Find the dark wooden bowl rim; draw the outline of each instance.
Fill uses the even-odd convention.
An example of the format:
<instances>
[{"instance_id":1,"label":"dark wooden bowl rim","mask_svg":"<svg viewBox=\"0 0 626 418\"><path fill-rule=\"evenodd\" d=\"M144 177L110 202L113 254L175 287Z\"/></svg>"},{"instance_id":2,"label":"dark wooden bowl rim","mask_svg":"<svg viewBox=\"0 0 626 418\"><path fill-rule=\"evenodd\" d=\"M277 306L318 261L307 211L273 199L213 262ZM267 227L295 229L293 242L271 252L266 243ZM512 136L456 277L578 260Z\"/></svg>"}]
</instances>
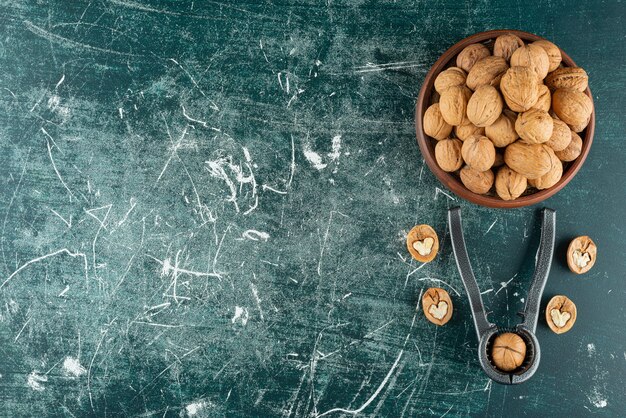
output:
<instances>
[{"instance_id":1,"label":"dark wooden bowl rim","mask_svg":"<svg viewBox=\"0 0 626 418\"><path fill-rule=\"evenodd\" d=\"M592 143L595 127L595 107L592 112L591 119L584 133L581 155L574 161L570 163L559 182L549 189L541 190L535 193L523 196L511 201L505 201L496 196L491 196L476 194L468 190L456 176L441 169L435 161L433 140L424 133L422 124L423 114L429 105L435 78L462 49L471 44L486 41L507 33L513 33L525 41L535 41L545 39L532 33L515 30L493 30L474 34L462 40L451 47L436 61L426 76L418 97L415 116L417 141L426 163L442 184L458 196L476 204L496 208L514 208L532 205L540 202L550 197L561 190L576 174L580 169L588 154ZM572 67L577 65L564 51L561 50L563 64ZM590 89L588 87L585 93L593 100Z\"/></svg>"}]
</instances>

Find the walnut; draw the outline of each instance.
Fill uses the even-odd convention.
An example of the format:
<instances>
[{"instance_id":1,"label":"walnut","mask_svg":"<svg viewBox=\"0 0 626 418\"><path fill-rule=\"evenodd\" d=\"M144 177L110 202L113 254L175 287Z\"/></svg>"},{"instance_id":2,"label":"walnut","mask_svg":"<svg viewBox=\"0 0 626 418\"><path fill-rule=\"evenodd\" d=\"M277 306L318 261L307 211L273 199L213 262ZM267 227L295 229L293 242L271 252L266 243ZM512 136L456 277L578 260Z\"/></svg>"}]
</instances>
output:
<instances>
[{"instance_id":1,"label":"walnut","mask_svg":"<svg viewBox=\"0 0 626 418\"><path fill-rule=\"evenodd\" d=\"M430 106L425 112L423 118L423 124L424 132L429 136L437 140L441 140L448 137L452 130L452 126L446 122L441 114L439 102Z\"/></svg>"},{"instance_id":2,"label":"walnut","mask_svg":"<svg viewBox=\"0 0 626 418\"><path fill-rule=\"evenodd\" d=\"M454 127L454 132L457 138L461 140L461 141L465 141L469 136L476 135L485 135L485 127L478 127L474 125L468 121L468 123Z\"/></svg>"},{"instance_id":3,"label":"walnut","mask_svg":"<svg viewBox=\"0 0 626 418\"><path fill-rule=\"evenodd\" d=\"M493 143L497 147L504 147L516 141L519 136L518 135L515 129L516 114L506 108L497 120L492 124L485 128L485 134Z\"/></svg>"},{"instance_id":4,"label":"walnut","mask_svg":"<svg viewBox=\"0 0 626 418\"><path fill-rule=\"evenodd\" d=\"M537 45L543 48L546 52L548 56L549 60L549 66L548 71L551 72L558 68L561 62L562 58L560 49L554 44L546 40L533 41L533 45Z\"/></svg>"},{"instance_id":5,"label":"walnut","mask_svg":"<svg viewBox=\"0 0 626 418\"><path fill-rule=\"evenodd\" d=\"M547 173L552 168L552 155L555 151L543 144L526 144L518 141L508 146L505 150L504 159L506 164L513 170L529 179L535 179L540 177Z\"/></svg>"},{"instance_id":6,"label":"walnut","mask_svg":"<svg viewBox=\"0 0 626 418\"><path fill-rule=\"evenodd\" d=\"M464 48L458 55L456 61L457 67L459 67L467 72L469 72L476 62L491 55L489 51L484 45L480 44L473 44Z\"/></svg>"},{"instance_id":7,"label":"walnut","mask_svg":"<svg viewBox=\"0 0 626 418\"><path fill-rule=\"evenodd\" d=\"M586 127L590 120L593 109L593 104L590 98L585 94L577 90L571 89L560 88L555 90L552 96L552 108L558 118L570 126L574 132L581 132Z\"/></svg>"},{"instance_id":8,"label":"walnut","mask_svg":"<svg viewBox=\"0 0 626 418\"><path fill-rule=\"evenodd\" d=\"M552 135L548 141L545 144L552 148L555 151L563 151L570 144L572 137L572 133L569 127L563 121L553 118L553 130Z\"/></svg>"},{"instance_id":9,"label":"walnut","mask_svg":"<svg viewBox=\"0 0 626 418\"><path fill-rule=\"evenodd\" d=\"M465 118L468 101L472 93L466 86L452 86L445 90L441 95L439 103L441 113L445 121L449 124L455 126L461 124Z\"/></svg>"},{"instance_id":10,"label":"walnut","mask_svg":"<svg viewBox=\"0 0 626 418\"><path fill-rule=\"evenodd\" d=\"M526 190L527 184L527 178L511 169L507 166L503 166L498 171L495 178L495 184L496 192L501 199L506 200L513 200L517 198Z\"/></svg>"},{"instance_id":11,"label":"walnut","mask_svg":"<svg viewBox=\"0 0 626 418\"><path fill-rule=\"evenodd\" d=\"M552 134L553 128L553 119L547 112L535 109L519 114L515 124L515 130L519 135L522 142L533 144L543 143L549 140Z\"/></svg>"},{"instance_id":12,"label":"walnut","mask_svg":"<svg viewBox=\"0 0 626 418\"><path fill-rule=\"evenodd\" d=\"M485 136L474 135L466 139L462 144L461 152L463 160L465 161L467 165L479 171L485 171L491 168L495 160L495 148L492 142Z\"/></svg>"},{"instance_id":13,"label":"walnut","mask_svg":"<svg viewBox=\"0 0 626 418\"><path fill-rule=\"evenodd\" d=\"M517 36L511 33L507 33L496 38L493 48L493 55L504 58L507 61L509 61L514 51L520 47L524 46L524 42Z\"/></svg>"},{"instance_id":14,"label":"walnut","mask_svg":"<svg viewBox=\"0 0 626 418\"><path fill-rule=\"evenodd\" d=\"M486 194L491 188L494 181L494 175L491 170L481 171L476 170L467 165L460 170L460 177L462 182L469 191L478 194Z\"/></svg>"},{"instance_id":15,"label":"walnut","mask_svg":"<svg viewBox=\"0 0 626 418\"><path fill-rule=\"evenodd\" d=\"M553 153L551 156L551 167L549 171L545 174L539 178L535 179L528 180L528 183L532 186L540 190L546 189L551 187L555 185L561 178L563 173L563 165L560 159Z\"/></svg>"},{"instance_id":16,"label":"walnut","mask_svg":"<svg viewBox=\"0 0 626 418\"><path fill-rule=\"evenodd\" d=\"M548 55L544 49L540 46L531 44L518 48L512 55L510 60L511 66L527 66L533 69L538 76L539 80L543 80L546 76L548 72L550 63Z\"/></svg>"},{"instance_id":17,"label":"walnut","mask_svg":"<svg viewBox=\"0 0 626 418\"><path fill-rule=\"evenodd\" d=\"M462 142L457 139L445 139L438 142L435 147L435 156L438 164L441 169L447 172L452 172L460 169L463 163L461 152Z\"/></svg>"},{"instance_id":18,"label":"walnut","mask_svg":"<svg viewBox=\"0 0 626 418\"><path fill-rule=\"evenodd\" d=\"M433 260L438 252L439 246L438 236L437 235L433 228L425 224L419 225L412 228L407 235L407 248L412 257L418 261L425 263Z\"/></svg>"},{"instance_id":19,"label":"walnut","mask_svg":"<svg viewBox=\"0 0 626 418\"><path fill-rule=\"evenodd\" d=\"M539 82L536 73L529 67L513 66L506 71L500 82L500 88L503 96L509 108L514 111L519 112L523 112L532 108L537 103L539 96Z\"/></svg>"},{"instance_id":20,"label":"walnut","mask_svg":"<svg viewBox=\"0 0 626 418\"><path fill-rule=\"evenodd\" d=\"M502 112L503 104L501 97L496 88L490 85L483 85L478 88L470 98L467 105L467 116L470 122L479 127L485 127L495 122Z\"/></svg>"},{"instance_id":21,"label":"walnut","mask_svg":"<svg viewBox=\"0 0 626 418\"><path fill-rule=\"evenodd\" d=\"M509 67L505 59L500 57L488 56L475 63L469 72L467 77L466 84L471 90L475 90L482 85L487 85L498 86L503 75Z\"/></svg>"},{"instance_id":22,"label":"walnut","mask_svg":"<svg viewBox=\"0 0 626 418\"><path fill-rule=\"evenodd\" d=\"M577 67L562 67L555 70L546 76L545 83L549 88L553 90L561 88L568 88L584 92L588 86L588 75L584 69Z\"/></svg>"},{"instance_id":23,"label":"walnut","mask_svg":"<svg viewBox=\"0 0 626 418\"><path fill-rule=\"evenodd\" d=\"M581 154L583 145L581 137L576 133L570 130L571 136L571 140L568 146L564 149L560 151L556 151L555 154L561 161L566 162L570 162L575 160Z\"/></svg>"},{"instance_id":24,"label":"walnut","mask_svg":"<svg viewBox=\"0 0 626 418\"><path fill-rule=\"evenodd\" d=\"M568 298L562 295L556 295L548 303L546 309L546 321L550 329L557 334L561 334L570 330L576 321L577 313L576 305Z\"/></svg>"},{"instance_id":25,"label":"walnut","mask_svg":"<svg viewBox=\"0 0 626 418\"><path fill-rule=\"evenodd\" d=\"M573 273L582 274L587 272L592 268L595 263L597 255L597 246L589 236L580 236L571 241L568 247L567 254L567 258L568 266Z\"/></svg>"},{"instance_id":26,"label":"walnut","mask_svg":"<svg viewBox=\"0 0 626 418\"><path fill-rule=\"evenodd\" d=\"M520 336L514 333L508 332L497 335L493 342L490 359L496 367L502 371L507 372L512 372L523 364L526 356L526 344Z\"/></svg>"},{"instance_id":27,"label":"walnut","mask_svg":"<svg viewBox=\"0 0 626 418\"><path fill-rule=\"evenodd\" d=\"M447 291L441 288L428 288L422 297L422 306L425 317L431 322L437 325L441 326L447 323L451 318L453 311L453 307L451 299Z\"/></svg>"},{"instance_id":28,"label":"walnut","mask_svg":"<svg viewBox=\"0 0 626 418\"><path fill-rule=\"evenodd\" d=\"M434 86L436 91L440 94L448 88L454 86L461 86L465 85L466 79L466 72L460 68L456 67L450 67L439 74L436 78L434 82Z\"/></svg>"},{"instance_id":29,"label":"walnut","mask_svg":"<svg viewBox=\"0 0 626 418\"><path fill-rule=\"evenodd\" d=\"M549 88L543 84L538 84L538 100L532 108L542 110L549 113L551 106L551 96Z\"/></svg>"}]
</instances>

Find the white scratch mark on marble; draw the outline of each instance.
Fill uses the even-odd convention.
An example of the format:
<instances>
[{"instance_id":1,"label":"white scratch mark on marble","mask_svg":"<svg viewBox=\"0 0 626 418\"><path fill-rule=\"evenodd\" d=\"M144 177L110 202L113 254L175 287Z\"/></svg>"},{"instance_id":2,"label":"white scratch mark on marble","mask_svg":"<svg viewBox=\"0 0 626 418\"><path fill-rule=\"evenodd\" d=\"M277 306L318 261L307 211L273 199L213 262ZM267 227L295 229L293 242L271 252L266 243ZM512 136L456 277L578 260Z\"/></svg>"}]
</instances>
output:
<instances>
[{"instance_id":1,"label":"white scratch mark on marble","mask_svg":"<svg viewBox=\"0 0 626 418\"><path fill-rule=\"evenodd\" d=\"M250 229L245 231L242 235L244 238L255 241L267 241L271 237L268 233L256 230Z\"/></svg>"},{"instance_id":2,"label":"white scratch mark on marble","mask_svg":"<svg viewBox=\"0 0 626 418\"><path fill-rule=\"evenodd\" d=\"M596 347L594 343L589 343L588 345L587 343L587 348L588 356L591 357L596 354Z\"/></svg>"},{"instance_id":3,"label":"white scratch mark on marble","mask_svg":"<svg viewBox=\"0 0 626 418\"><path fill-rule=\"evenodd\" d=\"M287 191L281 191L274 188L265 184L263 184L262 187L263 190L268 190L278 194L285 195L287 194Z\"/></svg>"},{"instance_id":4,"label":"white scratch mark on marble","mask_svg":"<svg viewBox=\"0 0 626 418\"><path fill-rule=\"evenodd\" d=\"M79 360L73 357L69 356L64 359L63 364L63 370L65 374L71 376L75 377L79 377L87 373L87 370L81 365Z\"/></svg>"},{"instance_id":5,"label":"white scratch mark on marble","mask_svg":"<svg viewBox=\"0 0 626 418\"><path fill-rule=\"evenodd\" d=\"M1 290L12 278L18 274L28 266L51 257L64 253L72 257L81 257L84 259L85 275L86 279L88 279L88 269L87 258L85 254L77 252L72 252L65 248L58 250L51 253L32 259L25 263L17 269L11 274L5 280L0 286Z\"/></svg>"},{"instance_id":6,"label":"white scratch mark on marble","mask_svg":"<svg viewBox=\"0 0 626 418\"><path fill-rule=\"evenodd\" d=\"M18 342L17 341L30 321L31 321L32 317L31 315L25 322L19 331L14 340L14 342Z\"/></svg>"},{"instance_id":7,"label":"white scratch mark on marble","mask_svg":"<svg viewBox=\"0 0 626 418\"><path fill-rule=\"evenodd\" d=\"M484 234L485 235L487 235L492 229L497 222L498 221L497 217L495 221L494 219L494 221L487 230Z\"/></svg>"},{"instance_id":8,"label":"white scratch mark on marble","mask_svg":"<svg viewBox=\"0 0 626 418\"><path fill-rule=\"evenodd\" d=\"M327 164L322 162L322 157L316 152L311 149L309 144L306 141L303 145L303 152L305 157L313 166L313 167L319 171L327 167Z\"/></svg>"},{"instance_id":9,"label":"white scratch mark on marble","mask_svg":"<svg viewBox=\"0 0 626 418\"><path fill-rule=\"evenodd\" d=\"M251 282L250 284L251 290L252 292L258 308L261 320L264 321L264 317L262 308L261 307L261 299L259 298L258 291L257 287ZM253 275L256 281L256 276L253 272Z\"/></svg>"},{"instance_id":10,"label":"white scratch mark on marble","mask_svg":"<svg viewBox=\"0 0 626 418\"><path fill-rule=\"evenodd\" d=\"M173 266L169 258L161 260L148 254L144 254L158 263L162 265L161 276L164 277L172 275L185 274L198 277L214 277L221 278L222 276L218 273L213 273L197 271L186 269L180 267L176 259Z\"/></svg>"},{"instance_id":11,"label":"white scratch mark on marble","mask_svg":"<svg viewBox=\"0 0 626 418\"><path fill-rule=\"evenodd\" d=\"M494 296L504 289L506 289L509 284L516 278L518 273L517 273L513 275L513 277L506 282L501 282L500 284L500 288L495 292Z\"/></svg>"},{"instance_id":12,"label":"white scratch mark on marble","mask_svg":"<svg viewBox=\"0 0 626 418\"><path fill-rule=\"evenodd\" d=\"M243 308L238 306L235 306L235 311L234 315L231 320L231 323L235 324L236 322L240 322L242 326L244 326L248 323L249 316L247 308Z\"/></svg>"},{"instance_id":13,"label":"white scratch mark on marble","mask_svg":"<svg viewBox=\"0 0 626 418\"><path fill-rule=\"evenodd\" d=\"M206 121L204 121L197 119L193 118L187 114L185 107L181 103L182 112L184 117L188 120L192 122L197 123L201 125L206 128L208 125Z\"/></svg>"},{"instance_id":14,"label":"white scratch mark on marble","mask_svg":"<svg viewBox=\"0 0 626 418\"><path fill-rule=\"evenodd\" d=\"M492 292L494 289L492 288L490 289L489 289L480 293L482 295Z\"/></svg>"},{"instance_id":15,"label":"white scratch mark on marble","mask_svg":"<svg viewBox=\"0 0 626 418\"><path fill-rule=\"evenodd\" d=\"M355 415L361 412L370 405L383 389L393 374L396 369L403 354L404 350L400 350L400 351L396 359L391 368L379 386L376 390L364 404L360 407L356 409L333 408L323 413L315 415L318 418L333 413L337 412Z\"/></svg>"},{"instance_id":16,"label":"white scratch mark on marble","mask_svg":"<svg viewBox=\"0 0 626 418\"><path fill-rule=\"evenodd\" d=\"M452 201L456 201L456 198L445 192L438 187L436 187L435 190L435 195L434 199L437 200L438 195L441 194L442 194Z\"/></svg>"},{"instance_id":17,"label":"white scratch mark on marble","mask_svg":"<svg viewBox=\"0 0 626 418\"><path fill-rule=\"evenodd\" d=\"M54 159L52 155L52 151L51 140L56 148L56 144L54 140L46 130L42 126L41 130L46 136L46 143L48 151L49 158L52 164L54 170L57 176L61 183L71 196L69 197L74 197L73 193L63 179L55 163Z\"/></svg>"},{"instance_id":18,"label":"white scratch mark on marble","mask_svg":"<svg viewBox=\"0 0 626 418\"><path fill-rule=\"evenodd\" d=\"M203 91L199 86L195 79L192 76L178 61L173 58L169 58L168 60L176 64L190 79L196 88L202 95L202 96L206 97L205 93Z\"/></svg>"},{"instance_id":19,"label":"white scratch mark on marble","mask_svg":"<svg viewBox=\"0 0 626 418\"><path fill-rule=\"evenodd\" d=\"M27 379L27 383L29 387L33 390L41 392L44 391L45 387L43 385L48 379L46 375L40 375L38 371L34 370L28 375Z\"/></svg>"},{"instance_id":20,"label":"white scratch mark on marble","mask_svg":"<svg viewBox=\"0 0 626 418\"><path fill-rule=\"evenodd\" d=\"M65 74L63 74L61 78L56 84L55 86L55 90L57 90L64 81L65 79Z\"/></svg>"},{"instance_id":21,"label":"white scratch mark on marble","mask_svg":"<svg viewBox=\"0 0 626 418\"><path fill-rule=\"evenodd\" d=\"M71 228L72 226L72 216L70 213L69 221L68 221L64 218L57 212L54 209L50 208L50 210L66 224L68 228Z\"/></svg>"},{"instance_id":22,"label":"white scratch mark on marble","mask_svg":"<svg viewBox=\"0 0 626 418\"><path fill-rule=\"evenodd\" d=\"M187 405L185 408L187 415L191 417L196 415L201 412L207 408L213 407L213 404L205 400L201 400L203 401L197 401Z\"/></svg>"},{"instance_id":23,"label":"white scratch mark on marble","mask_svg":"<svg viewBox=\"0 0 626 418\"><path fill-rule=\"evenodd\" d=\"M69 291L70 287L71 286L67 285L66 286L63 291L60 292L58 296L58 297L62 297Z\"/></svg>"},{"instance_id":24,"label":"white scratch mark on marble","mask_svg":"<svg viewBox=\"0 0 626 418\"><path fill-rule=\"evenodd\" d=\"M331 143L331 147L332 152L328 154L328 156L332 161L336 161L341 155L341 141L342 137L341 135L337 135L332 138Z\"/></svg>"},{"instance_id":25,"label":"white scratch mark on marble","mask_svg":"<svg viewBox=\"0 0 626 418\"><path fill-rule=\"evenodd\" d=\"M605 395L602 394L599 387L594 387L592 391L587 397L590 403L597 408L605 408L608 404L608 400Z\"/></svg>"},{"instance_id":26,"label":"white scratch mark on marble","mask_svg":"<svg viewBox=\"0 0 626 418\"><path fill-rule=\"evenodd\" d=\"M92 410L95 414L95 410L91 388L91 378L93 365L96 357L99 351L103 341L108 332L108 329L104 330L101 329L101 337L97 345L94 353L90 362L87 372L87 389L89 397Z\"/></svg>"},{"instance_id":27,"label":"white scratch mark on marble","mask_svg":"<svg viewBox=\"0 0 626 418\"><path fill-rule=\"evenodd\" d=\"M395 62L380 64L367 63L363 66L359 66L355 67L355 73L362 73L383 71L417 67L423 67L425 64L418 61L406 61L402 62Z\"/></svg>"},{"instance_id":28,"label":"white scratch mark on marble","mask_svg":"<svg viewBox=\"0 0 626 418\"><path fill-rule=\"evenodd\" d=\"M432 281L438 283L442 283L446 285L451 289L454 291L457 296L460 296L460 293L451 285L447 282L443 280L436 278L429 277L426 277L418 279L418 281Z\"/></svg>"}]
</instances>

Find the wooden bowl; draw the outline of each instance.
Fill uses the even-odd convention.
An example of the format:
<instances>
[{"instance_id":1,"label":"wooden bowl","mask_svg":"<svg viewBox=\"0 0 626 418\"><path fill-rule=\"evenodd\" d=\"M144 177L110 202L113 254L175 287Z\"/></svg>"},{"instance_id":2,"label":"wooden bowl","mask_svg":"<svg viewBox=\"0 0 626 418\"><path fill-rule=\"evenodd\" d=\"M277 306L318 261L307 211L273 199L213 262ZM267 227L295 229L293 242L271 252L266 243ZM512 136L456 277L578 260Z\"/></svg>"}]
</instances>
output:
<instances>
[{"instance_id":1,"label":"wooden bowl","mask_svg":"<svg viewBox=\"0 0 626 418\"><path fill-rule=\"evenodd\" d=\"M581 154L577 159L565 165L563 176L553 187L530 194L525 194L514 200L506 201L499 198L496 194L490 195L484 195L476 194L467 189L456 174L443 171L436 162L434 149L436 141L425 134L422 123L424 113L431 103L434 80L440 72L450 66L455 65L456 56L468 45L476 43L488 43L490 47L497 36L512 32L526 42L531 42L544 39L531 33L514 30L492 30L471 35L452 46L438 59L427 74L417 100L415 119L417 141L426 163L441 183L458 196L479 205L497 208L511 208L522 207L538 203L550 197L559 191L574 177L581 167L589 152L592 143L595 125L595 108L592 112L590 122L583 132L579 133L583 141ZM569 67L576 66L575 62L561 49L562 59L562 64ZM584 92L594 102L589 88Z\"/></svg>"}]
</instances>

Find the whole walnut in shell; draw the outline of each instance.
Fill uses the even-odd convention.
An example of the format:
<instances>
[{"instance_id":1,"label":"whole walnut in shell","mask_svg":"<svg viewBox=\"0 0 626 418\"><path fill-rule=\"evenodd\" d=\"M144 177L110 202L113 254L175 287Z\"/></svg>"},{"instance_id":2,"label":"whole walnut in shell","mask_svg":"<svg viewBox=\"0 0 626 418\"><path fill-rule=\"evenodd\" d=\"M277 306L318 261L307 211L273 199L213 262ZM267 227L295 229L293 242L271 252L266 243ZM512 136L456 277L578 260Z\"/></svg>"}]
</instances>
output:
<instances>
[{"instance_id":1,"label":"whole walnut in shell","mask_svg":"<svg viewBox=\"0 0 626 418\"><path fill-rule=\"evenodd\" d=\"M560 151L556 151L555 154L561 161L568 162L574 161L580 155L582 151L582 147L583 143L581 137L575 132L571 131L571 140L568 146L564 149Z\"/></svg>"},{"instance_id":2,"label":"whole walnut in shell","mask_svg":"<svg viewBox=\"0 0 626 418\"><path fill-rule=\"evenodd\" d=\"M545 111L545 112L549 112L551 107L551 96L549 88L543 84L539 84L538 89L538 99L534 106L532 106L533 109L537 109Z\"/></svg>"},{"instance_id":3,"label":"whole walnut in shell","mask_svg":"<svg viewBox=\"0 0 626 418\"><path fill-rule=\"evenodd\" d=\"M461 152L462 142L457 139L445 139L438 142L435 147L435 157L438 164L441 169L447 172L452 172L460 169L463 163Z\"/></svg>"},{"instance_id":4,"label":"whole walnut in shell","mask_svg":"<svg viewBox=\"0 0 626 418\"><path fill-rule=\"evenodd\" d=\"M465 187L474 193L484 194L490 191L494 181L494 175L491 170L479 171L467 165L461 169L460 174L461 180Z\"/></svg>"},{"instance_id":5,"label":"whole walnut in shell","mask_svg":"<svg viewBox=\"0 0 626 418\"><path fill-rule=\"evenodd\" d=\"M461 150L462 156L467 165L479 171L485 171L491 168L495 160L495 148L492 142L485 136L474 135L466 139L463 143Z\"/></svg>"},{"instance_id":6,"label":"whole walnut in shell","mask_svg":"<svg viewBox=\"0 0 626 418\"><path fill-rule=\"evenodd\" d=\"M461 124L465 118L468 101L472 93L466 86L452 86L447 89L441 94L439 104L441 113L445 121L449 124L455 126Z\"/></svg>"},{"instance_id":7,"label":"whole walnut in shell","mask_svg":"<svg viewBox=\"0 0 626 418\"><path fill-rule=\"evenodd\" d=\"M532 186L540 190L546 189L551 187L555 185L561 178L563 173L563 165L560 159L554 154L551 155L551 168L547 173L540 177L536 179L531 179L527 182Z\"/></svg>"},{"instance_id":8,"label":"whole walnut in shell","mask_svg":"<svg viewBox=\"0 0 626 418\"><path fill-rule=\"evenodd\" d=\"M509 67L505 59L500 57L488 56L475 63L469 72L466 81L467 86L474 91L479 87L483 85L487 85L498 86L503 75Z\"/></svg>"},{"instance_id":9,"label":"whole walnut in shell","mask_svg":"<svg viewBox=\"0 0 626 418\"><path fill-rule=\"evenodd\" d=\"M515 129L516 114L508 109L505 109L496 121L492 124L486 127L485 128L485 134L492 142L497 147L503 148L516 141L519 136Z\"/></svg>"},{"instance_id":10,"label":"whole walnut in shell","mask_svg":"<svg viewBox=\"0 0 626 418\"><path fill-rule=\"evenodd\" d=\"M540 177L547 173L552 168L552 156L555 152L550 148L543 144L526 144L518 141L508 146L505 150L504 159L506 164L515 171L528 179L535 179Z\"/></svg>"},{"instance_id":11,"label":"whole walnut in shell","mask_svg":"<svg viewBox=\"0 0 626 418\"><path fill-rule=\"evenodd\" d=\"M485 128L476 126L470 122L466 124L461 125L453 127L454 133L459 140L464 141L469 137L473 135L485 135Z\"/></svg>"},{"instance_id":12,"label":"whole walnut in shell","mask_svg":"<svg viewBox=\"0 0 626 418\"><path fill-rule=\"evenodd\" d=\"M495 184L496 192L501 199L506 200L513 200L518 198L527 188L527 178L511 169L507 166L503 166L498 171L495 178Z\"/></svg>"},{"instance_id":13,"label":"whole walnut in shell","mask_svg":"<svg viewBox=\"0 0 626 418\"><path fill-rule=\"evenodd\" d=\"M470 122L479 127L485 127L490 125L496 121L502 112L503 106L503 102L496 88L490 85L483 85L478 88L470 98L467 105L467 116Z\"/></svg>"},{"instance_id":14,"label":"whole walnut in shell","mask_svg":"<svg viewBox=\"0 0 626 418\"><path fill-rule=\"evenodd\" d=\"M569 127L562 121L557 119L553 119L553 130L552 135L549 140L545 144L547 145L555 151L561 151L565 149L570 143L572 138L572 133Z\"/></svg>"},{"instance_id":15,"label":"whole walnut in shell","mask_svg":"<svg viewBox=\"0 0 626 418\"><path fill-rule=\"evenodd\" d=\"M552 109L558 118L570 126L574 132L581 132L589 123L593 109L593 105L591 99L585 94L577 90L571 89L561 88L554 91L552 98Z\"/></svg>"},{"instance_id":16,"label":"whole walnut in shell","mask_svg":"<svg viewBox=\"0 0 626 418\"><path fill-rule=\"evenodd\" d=\"M502 77L500 84L500 88L505 101L510 109L516 112L523 112L532 108L537 103L539 96L539 82L536 73L530 67L522 66L511 66Z\"/></svg>"},{"instance_id":17,"label":"whole walnut in shell","mask_svg":"<svg viewBox=\"0 0 626 418\"><path fill-rule=\"evenodd\" d=\"M533 42L533 44L541 47L545 50L548 56L549 60L549 66L548 71L551 72L557 69L561 63L562 57L560 49L553 43L546 40L540 40Z\"/></svg>"},{"instance_id":18,"label":"whole walnut in shell","mask_svg":"<svg viewBox=\"0 0 626 418\"><path fill-rule=\"evenodd\" d=\"M452 130L452 126L446 123L441 113L439 103L433 104L424 112L423 123L424 132L429 136L438 140L441 140L448 137Z\"/></svg>"},{"instance_id":19,"label":"whole walnut in shell","mask_svg":"<svg viewBox=\"0 0 626 418\"><path fill-rule=\"evenodd\" d=\"M530 44L519 48L512 54L510 61L511 66L526 66L532 68L538 76L539 80L543 80L548 73L550 63L549 58L545 50L540 46L534 44Z\"/></svg>"},{"instance_id":20,"label":"whole walnut in shell","mask_svg":"<svg viewBox=\"0 0 626 418\"><path fill-rule=\"evenodd\" d=\"M456 67L450 67L439 74L436 78L434 82L434 86L436 91L441 94L447 89L454 86L464 86L466 81L466 72L460 68Z\"/></svg>"},{"instance_id":21,"label":"whole walnut in shell","mask_svg":"<svg viewBox=\"0 0 626 418\"><path fill-rule=\"evenodd\" d=\"M550 89L555 90L561 88L568 88L584 92L588 86L588 75L584 69L577 67L562 67L555 70L546 76L545 83Z\"/></svg>"},{"instance_id":22,"label":"whole walnut in shell","mask_svg":"<svg viewBox=\"0 0 626 418\"><path fill-rule=\"evenodd\" d=\"M471 44L463 49L459 54L456 60L457 67L469 72L476 62L481 60L486 57L490 56L490 52L484 45L480 44Z\"/></svg>"},{"instance_id":23,"label":"whole walnut in shell","mask_svg":"<svg viewBox=\"0 0 626 418\"><path fill-rule=\"evenodd\" d=\"M545 111L534 109L519 114L515 124L515 130L519 135L522 142L533 144L537 144L547 142L552 135L553 129L553 118Z\"/></svg>"},{"instance_id":24,"label":"whole walnut in shell","mask_svg":"<svg viewBox=\"0 0 626 418\"><path fill-rule=\"evenodd\" d=\"M508 32L507 34L501 35L497 37L494 43L493 50L493 55L504 58L507 61L509 61L514 51L520 47L524 46L524 42L517 36Z\"/></svg>"}]
</instances>

